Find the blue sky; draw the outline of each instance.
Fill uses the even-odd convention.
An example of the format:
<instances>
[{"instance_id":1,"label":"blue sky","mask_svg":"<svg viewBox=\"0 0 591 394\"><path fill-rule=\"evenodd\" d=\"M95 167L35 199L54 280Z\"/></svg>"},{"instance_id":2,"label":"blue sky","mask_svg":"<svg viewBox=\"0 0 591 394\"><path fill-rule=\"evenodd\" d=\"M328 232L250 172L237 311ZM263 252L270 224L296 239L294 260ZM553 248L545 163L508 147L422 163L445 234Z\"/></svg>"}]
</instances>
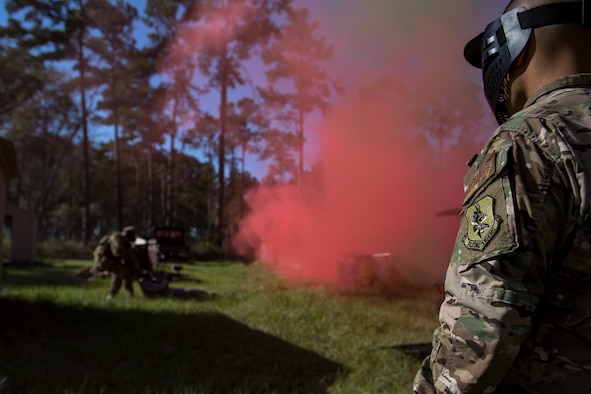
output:
<instances>
[{"instance_id":1,"label":"blue sky","mask_svg":"<svg viewBox=\"0 0 591 394\"><path fill-rule=\"evenodd\" d=\"M295 0L296 4L307 7L310 11L311 18L319 21L327 41L335 45L335 56L327 68L342 78L349 87L349 91L354 91L356 86L350 86L363 80L353 81L349 76L367 74L369 78L389 77L400 80L400 75L395 74L389 75L384 74L383 68L397 48L412 43L413 37L421 35L421 31L417 29L418 21L425 17L430 17L437 21L437 15L451 15L462 14L461 38L466 40L483 30L486 24L501 13L506 4L497 0L480 1L468 0L419 0L407 1L377 0ZM458 65L464 74L471 78L480 79L479 71L464 65L461 52L464 42L458 42L446 56L457 59ZM431 64L419 57L402 60L408 70L423 70L427 73L438 64ZM311 132L306 147L307 166L312 165L317 151L317 144ZM248 157L248 168L258 176L264 175L266 167L263 163L258 163L254 157ZM202 102L203 108L217 115L218 98L213 94ZM231 101L236 101L242 96L251 96L253 91L249 85L234 92ZM307 121L308 128L313 131L323 122L319 114L313 114ZM95 129L92 136L99 139L103 134L109 139L111 131ZM6 14L3 0L0 12L0 24L6 24ZM137 0L130 2L139 9L143 9L145 0ZM256 80L256 71L251 76ZM443 17L440 23L446 23ZM437 37L433 37L435 46Z\"/></svg>"}]
</instances>

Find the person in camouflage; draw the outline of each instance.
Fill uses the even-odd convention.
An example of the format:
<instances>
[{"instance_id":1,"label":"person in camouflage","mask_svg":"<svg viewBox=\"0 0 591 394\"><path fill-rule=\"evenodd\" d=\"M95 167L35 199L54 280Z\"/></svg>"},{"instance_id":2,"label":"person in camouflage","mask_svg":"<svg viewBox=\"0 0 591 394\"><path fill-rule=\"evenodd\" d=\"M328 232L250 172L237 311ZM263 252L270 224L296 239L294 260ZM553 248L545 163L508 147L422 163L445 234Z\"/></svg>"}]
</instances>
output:
<instances>
[{"instance_id":1,"label":"person in camouflage","mask_svg":"<svg viewBox=\"0 0 591 394\"><path fill-rule=\"evenodd\" d=\"M591 392L591 51L588 46L591 41L591 19L579 24L568 19L534 28L520 53L514 53L506 76L502 76L501 96L489 100L500 124L478 157L472 161L464 180L465 193L461 222L445 281L446 296L439 313L440 325L434 332L431 355L424 360L414 380L414 393L574 393ZM569 2L553 0L514 0L505 10L513 15L545 5ZM473 64L485 68L495 51L490 51L475 60L466 46L465 57ZM577 10L581 18L581 1L562 9ZM493 41L481 38L482 52ZM523 30L526 18L517 18ZM553 15L560 13L554 8L546 8ZM500 103L507 109L504 116Z\"/></svg>"},{"instance_id":2,"label":"person in camouflage","mask_svg":"<svg viewBox=\"0 0 591 394\"><path fill-rule=\"evenodd\" d=\"M116 232L112 234L103 236L99 242L93 253L95 270L107 271L111 273L112 279L111 284L107 298L115 296L119 291L123 283L126 291L132 297L134 293L133 286L133 276L139 276L139 267L132 245L136 238L136 233L134 227L129 226L124 228L121 232Z\"/></svg>"}]
</instances>

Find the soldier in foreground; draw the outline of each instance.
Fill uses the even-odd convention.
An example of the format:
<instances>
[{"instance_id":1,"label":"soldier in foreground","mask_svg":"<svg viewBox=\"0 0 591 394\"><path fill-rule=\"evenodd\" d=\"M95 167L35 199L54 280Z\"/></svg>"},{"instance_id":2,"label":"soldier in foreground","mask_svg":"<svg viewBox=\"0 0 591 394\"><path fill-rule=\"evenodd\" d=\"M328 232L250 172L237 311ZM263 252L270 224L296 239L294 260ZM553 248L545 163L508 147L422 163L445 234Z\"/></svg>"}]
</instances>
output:
<instances>
[{"instance_id":1,"label":"soldier in foreground","mask_svg":"<svg viewBox=\"0 0 591 394\"><path fill-rule=\"evenodd\" d=\"M134 293L133 286L133 278L139 276L139 267L132 245L136 238L136 233L134 227L129 226L124 228L121 232L116 232L112 234L103 236L99 242L93 253L94 259L94 270L109 271L112 277L111 286L107 298L109 299L118 293L123 283L126 291L132 297Z\"/></svg>"},{"instance_id":2,"label":"soldier in foreground","mask_svg":"<svg viewBox=\"0 0 591 394\"><path fill-rule=\"evenodd\" d=\"M591 392L591 49L591 0L569 2L557 0L515 0L510 2L502 16L487 26L485 32L467 44L464 54L469 63L483 69L484 92L500 125L477 158L473 160L464 181L465 195L460 228L445 280L446 296L439 313L441 325L434 331L432 354L425 359L414 381L414 393L574 393Z\"/></svg>"}]
</instances>

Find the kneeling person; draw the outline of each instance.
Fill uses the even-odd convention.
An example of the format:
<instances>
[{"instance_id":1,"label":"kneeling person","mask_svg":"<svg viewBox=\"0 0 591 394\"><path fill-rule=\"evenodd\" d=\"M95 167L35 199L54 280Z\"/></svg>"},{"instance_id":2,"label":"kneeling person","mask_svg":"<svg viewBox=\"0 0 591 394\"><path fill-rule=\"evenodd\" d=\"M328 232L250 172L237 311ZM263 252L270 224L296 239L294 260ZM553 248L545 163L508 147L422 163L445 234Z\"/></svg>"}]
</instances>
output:
<instances>
[{"instance_id":1,"label":"kneeling person","mask_svg":"<svg viewBox=\"0 0 591 394\"><path fill-rule=\"evenodd\" d=\"M136 238L135 227L129 226L124 228L121 232L116 232L112 234L103 236L99 242L93 253L95 269L102 270L110 272L112 277L111 286L109 290L108 298L116 295L119 291L123 283L126 291L131 297L134 293L133 286L133 277L139 275L139 266L132 245Z\"/></svg>"}]
</instances>

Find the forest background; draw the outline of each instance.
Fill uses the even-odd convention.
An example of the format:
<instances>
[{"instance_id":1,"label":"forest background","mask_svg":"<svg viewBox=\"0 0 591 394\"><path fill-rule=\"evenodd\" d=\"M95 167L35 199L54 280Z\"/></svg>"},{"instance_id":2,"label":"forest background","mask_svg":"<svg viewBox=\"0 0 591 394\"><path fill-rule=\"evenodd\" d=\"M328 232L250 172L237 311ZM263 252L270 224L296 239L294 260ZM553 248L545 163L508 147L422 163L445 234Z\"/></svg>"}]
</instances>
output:
<instances>
[{"instance_id":1,"label":"forest background","mask_svg":"<svg viewBox=\"0 0 591 394\"><path fill-rule=\"evenodd\" d=\"M348 253L388 251L418 276L435 275L446 262L458 222L457 212L461 203L461 182L466 162L494 129L494 121L482 99L478 73L461 58L463 45L501 11L501 5L467 0L395 2L390 1L234 0L5 0L0 21L0 135L16 143L20 177L9 185L9 202L37 214L39 240L75 240L87 245L102 235L132 224L146 237L158 226L183 226L190 242L225 254L265 256L270 262L282 261L284 273L331 280L338 256Z\"/></svg>"}]
</instances>

